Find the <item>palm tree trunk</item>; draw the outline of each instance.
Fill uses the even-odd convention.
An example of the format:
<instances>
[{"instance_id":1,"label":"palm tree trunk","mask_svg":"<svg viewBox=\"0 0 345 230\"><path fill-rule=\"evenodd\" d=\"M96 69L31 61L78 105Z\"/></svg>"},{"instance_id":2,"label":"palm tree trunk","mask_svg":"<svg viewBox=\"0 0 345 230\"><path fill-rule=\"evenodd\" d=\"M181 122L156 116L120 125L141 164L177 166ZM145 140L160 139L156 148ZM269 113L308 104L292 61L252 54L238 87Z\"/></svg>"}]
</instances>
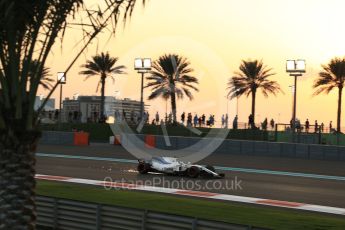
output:
<instances>
[{"instance_id":1,"label":"palm tree trunk","mask_svg":"<svg viewBox=\"0 0 345 230\"><path fill-rule=\"evenodd\" d=\"M101 101L100 116L100 120L103 124L105 121L104 111L105 105L105 82L106 76L103 74L102 73L101 80Z\"/></svg>"},{"instance_id":2,"label":"palm tree trunk","mask_svg":"<svg viewBox=\"0 0 345 230\"><path fill-rule=\"evenodd\" d=\"M251 113L253 117L253 127L251 128L254 128L255 124L255 111L256 95L256 90L252 90L252 102Z\"/></svg>"},{"instance_id":3,"label":"palm tree trunk","mask_svg":"<svg viewBox=\"0 0 345 230\"><path fill-rule=\"evenodd\" d=\"M176 115L177 111L176 113L176 97L175 92L172 92L171 95L171 103L172 111L173 119L173 123L176 124L177 120Z\"/></svg>"},{"instance_id":4,"label":"palm tree trunk","mask_svg":"<svg viewBox=\"0 0 345 230\"><path fill-rule=\"evenodd\" d=\"M337 132L341 132L341 112L342 96L342 87L339 87L338 96L338 104L337 119Z\"/></svg>"},{"instance_id":5,"label":"palm tree trunk","mask_svg":"<svg viewBox=\"0 0 345 230\"><path fill-rule=\"evenodd\" d=\"M34 200L35 196L35 154L37 142L40 134L39 132L14 132L7 130L0 130L0 192L1 196L0 203L0 230L14 229L35 230L36 214L36 208Z\"/></svg>"}]
</instances>

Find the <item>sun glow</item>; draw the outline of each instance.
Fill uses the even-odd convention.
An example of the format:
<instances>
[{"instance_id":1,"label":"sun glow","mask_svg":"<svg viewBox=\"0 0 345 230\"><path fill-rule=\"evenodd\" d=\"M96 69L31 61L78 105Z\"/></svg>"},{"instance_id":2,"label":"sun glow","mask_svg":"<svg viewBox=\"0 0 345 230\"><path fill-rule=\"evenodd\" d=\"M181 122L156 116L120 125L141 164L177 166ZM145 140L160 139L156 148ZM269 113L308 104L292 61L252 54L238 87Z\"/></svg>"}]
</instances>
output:
<instances>
[{"instance_id":1,"label":"sun glow","mask_svg":"<svg viewBox=\"0 0 345 230\"><path fill-rule=\"evenodd\" d=\"M327 63L332 57L345 55L345 30L343 30L343 10L345 6L345 2L341 0L333 0L332 3L320 0L291 0L288 5L280 1L270 0L259 1L255 0L217 0L211 1L189 0L150 0L145 7L137 7L130 22L123 28L119 28L116 37L109 40L108 34L102 34L77 62L69 74L68 82L64 87L64 96L69 97L76 93L83 95L96 94L97 78L84 81L84 76L79 76L80 66L85 60L98 51L109 51L111 55L120 57L120 63L127 66L128 76L118 76L114 85L110 80L106 87L106 95L113 95L113 91L120 90L123 97L140 98L140 79L133 67L135 57L150 57L154 60L160 55L167 53L178 53L186 57L190 60L195 71L194 75L200 76L200 92L195 94L195 100L191 102L187 101L178 101L178 111L187 110L193 113L215 113L218 117L229 110L230 116L234 116L235 106L235 101L231 101L228 107L225 97L228 78L237 70L242 59L262 59L265 64L273 69L276 75L271 78L278 81L285 93L266 99L259 94L257 100L257 112L262 120L266 117L282 121L289 121L291 114L292 97L289 88L293 80L285 71L286 59L305 59L308 64L306 73L299 81L297 109L297 115L302 121L307 118L324 121L335 120L336 112L336 96L334 91L328 96L312 97L312 84L320 69L320 65ZM47 63L52 70L52 74L63 71L73 57L73 47L78 34L72 31L64 40L62 53L58 45ZM250 109L250 98L241 98L239 103L240 121L247 121ZM158 110L163 115L166 109L165 100L149 101L151 114ZM217 112L212 107L204 108L201 104L218 104ZM206 47L209 52L191 48L194 46ZM215 63L223 63L221 69ZM89 0L90 4L99 2ZM47 94L43 89L39 93ZM57 91L53 95L57 99ZM210 59L204 62L200 59Z\"/></svg>"}]
</instances>

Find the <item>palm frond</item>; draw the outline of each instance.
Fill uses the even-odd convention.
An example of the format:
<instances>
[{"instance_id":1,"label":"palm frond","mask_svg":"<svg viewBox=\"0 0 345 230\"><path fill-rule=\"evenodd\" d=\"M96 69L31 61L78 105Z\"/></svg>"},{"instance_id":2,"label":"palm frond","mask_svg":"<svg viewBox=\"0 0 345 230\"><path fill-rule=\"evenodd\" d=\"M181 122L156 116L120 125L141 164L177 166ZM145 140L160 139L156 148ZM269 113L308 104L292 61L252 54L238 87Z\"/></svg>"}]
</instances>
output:
<instances>
[{"instance_id":1,"label":"palm frond","mask_svg":"<svg viewBox=\"0 0 345 230\"><path fill-rule=\"evenodd\" d=\"M43 87L43 89L48 90L52 88L54 80L50 78L51 76L50 72L50 68L46 67L42 67L41 72L37 72L37 69L40 69L39 67L43 64L37 60L33 60L30 65L28 71L28 78L30 82L34 81L37 75L39 79L39 85Z\"/></svg>"},{"instance_id":2,"label":"palm frond","mask_svg":"<svg viewBox=\"0 0 345 230\"><path fill-rule=\"evenodd\" d=\"M114 75L126 74L125 69L127 68L123 65L115 66L119 58L115 57L111 57L107 51L107 53L101 52L101 54L99 54L92 56L91 60L87 60L85 65L84 64L80 66L84 69L78 73L86 76L85 80L92 76L105 77L105 78L109 77L112 78L113 82L115 82L114 77ZM98 88L97 86L97 90L98 92Z\"/></svg>"},{"instance_id":3,"label":"palm frond","mask_svg":"<svg viewBox=\"0 0 345 230\"><path fill-rule=\"evenodd\" d=\"M198 84L198 79L190 74L194 71L190 66L190 62L185 58L175 54L166 54L161 56L153 62L152 67L152 71L150 71L150 74L146 79L148 82L145 87L149 88L153 91L149 97L150 100L160 96L165 98L164 99L170 98L170 94L175 94L179 99L183 99L185 94L190 100L194 99L190 90L199 91L195 84Z\"/></svg>"},{"instance_id":4,"label":"palm frond","mask_svg":"<svg viewBox=\"0 0 345 230\"><path fill-rule=\"evenodd\" d=\"M151 93L148 98L150 100L155 99L161 96L165 98L169 98L171 96L167 96L169 95L165 88L164 87L160 87L158 88Z\"/></svg>"},{"instance_id":5,"label":"palm frond","mask_svg":"<svg viewBox=\"0 0 345 230\"><path fill-rule=\"evenodd\" d=\"M266 97L270 94L276 95L277 93L282 91L278 83L275 81L268 80L268 78L276 74L271 71L273 70L264 65L262 61L254 60L255 61L247 60L249 61L244 60L243 59L238 71L234 72L235 75L229 79L228 84L228 97L232 99L244 95L248 96L254 91L256 92L257 89L261 89L262 93Z\"/></svg>"},{"instance_id":6,"label":"palm frond","mask_svg":"<svg viewBox=\"0 0 345 230\"><path fill-rule=\"evenodd\" d=\"M334 88L342 88L344 87L345 75L345 58L338 58L336 57L331 60L327 65L322 65L323 70L319 72L319 76L318 77L314 82L313 87L315 90L313 94L313 95L317 95L323 93L329 94Z\"/></svg>"}]
</instances>

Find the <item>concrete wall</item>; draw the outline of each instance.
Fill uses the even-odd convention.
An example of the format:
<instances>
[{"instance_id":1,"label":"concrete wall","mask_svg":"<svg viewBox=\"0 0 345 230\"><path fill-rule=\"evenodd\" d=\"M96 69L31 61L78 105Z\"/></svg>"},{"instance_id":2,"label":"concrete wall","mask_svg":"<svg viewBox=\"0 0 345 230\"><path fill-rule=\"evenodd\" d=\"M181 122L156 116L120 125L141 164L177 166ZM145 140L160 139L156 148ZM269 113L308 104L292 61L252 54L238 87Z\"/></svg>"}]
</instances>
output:
<instances>
[{"instance_id":1,"label":"concrete wall","mask_svg":"<svg viewBox=\"0 0 345 230\"><path fill-rule=\"evenodd\" d=\"M39 143L42 144L61 145L74 145L74 134L73 132L69 132L51 131L44 131L42 132L42 136L40 139Z\"/></svg>"},{"instance_id":2,"label":"concrete wall","mask_svg":"<svg viewBox=\"0 0 345 230\"><path fill-rule=\"evenodd\" d=\"M275 142L254 141L240 140L224 140L220 146L215 150L213 154L226 154L277 157L296 158L307 159L345 161L345 146L339 146L319 145L311 144L302 144ZM164 136L155 136L155 144L156 148L160 149L173 150L182 149L190 147L190 151L200 151L202 147L196 143L200 142L200 138L192 137L169 137L171 146L167 146L164 139ZM41 144L64 145L74 145L74 132L43 131L40 141ZM145 135L130 135L126 138L121 138L121 142L126 145L129 142L139 148L145 148ZM209 141L211 145L213 138L208 138Z\"/></svg>"},{"instance_id":3,"label":"concrete wall","mask_svg":"<svg viewBox=\"0 0 345 230\"><path fill-rule=\"evenodd\" d=\"M324 160L340 160L345 161L345 147L341 146L334 146L324 145L291 143L271 142L239 140L224 140L224 142L215 150L213 154L223 154L246 155L276 157L309 159ZM162 149L183 149L192 146L198 142L201 138L189 137L169 137L172 146L166 146L163 136L156 136L156 147ZM195 151L200 150L196 144L194 147Z\"/></svg>"}]
</instances>

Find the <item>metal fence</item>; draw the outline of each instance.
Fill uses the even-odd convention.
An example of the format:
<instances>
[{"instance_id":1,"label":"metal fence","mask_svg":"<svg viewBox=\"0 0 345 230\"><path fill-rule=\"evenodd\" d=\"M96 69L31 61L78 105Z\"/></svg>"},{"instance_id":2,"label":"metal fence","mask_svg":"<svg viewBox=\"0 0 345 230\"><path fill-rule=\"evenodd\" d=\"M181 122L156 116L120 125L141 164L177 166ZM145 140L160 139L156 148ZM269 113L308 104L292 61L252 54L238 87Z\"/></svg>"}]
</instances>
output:
<instances>
[{"instance_id":1,"label":"metal fence","mask_svg":"<svg viewBox=\"0 0 345 230\"><path fill-rule=\"evenodd\" d=\"M118 229L135 230L139 229L162 230L185 230L189 229L196 230L256 230L261 230L261 228L215 221L205 220L189 217L168 214L145 210L91 203L83 202L57 198L41 196L37 196L36 200L38 216L38 226L50 229L75 230L106 230Z\"/></svg>"}]
</instances>

